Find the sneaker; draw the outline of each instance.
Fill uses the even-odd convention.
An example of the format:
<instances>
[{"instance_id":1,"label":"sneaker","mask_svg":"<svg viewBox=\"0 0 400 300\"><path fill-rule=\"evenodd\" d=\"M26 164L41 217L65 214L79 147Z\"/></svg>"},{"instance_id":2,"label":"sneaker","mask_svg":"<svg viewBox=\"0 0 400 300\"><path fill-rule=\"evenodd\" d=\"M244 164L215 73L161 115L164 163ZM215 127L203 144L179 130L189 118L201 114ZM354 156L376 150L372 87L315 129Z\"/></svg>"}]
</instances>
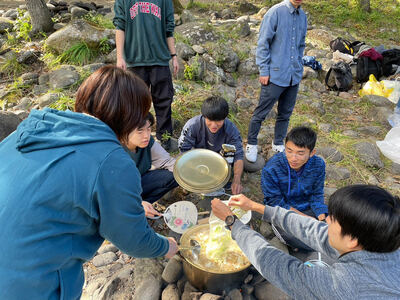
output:
<instances>
[{"instance_id":1,"label":"sneaker","mask_svg":"<svg viewBox=\"0 0 400 300\"><path fill-rule=\"evenodd\" d=\"M257 145L252 145L248 144L246 147L246 149L245 156L248 161L253 163L256 162L257 158Z\"/></svg>"},{"instance_id":2,"label":"sneaker","mask_svg":"<svg viewBox=\"0 0 400 300\"><path fill-rule=\"evenodd\" d=\"M284 152L285 150L285 146L283 145L275 145L273 141L272 144L272 150L275 152Z\"/></svg>"}]
</instances>

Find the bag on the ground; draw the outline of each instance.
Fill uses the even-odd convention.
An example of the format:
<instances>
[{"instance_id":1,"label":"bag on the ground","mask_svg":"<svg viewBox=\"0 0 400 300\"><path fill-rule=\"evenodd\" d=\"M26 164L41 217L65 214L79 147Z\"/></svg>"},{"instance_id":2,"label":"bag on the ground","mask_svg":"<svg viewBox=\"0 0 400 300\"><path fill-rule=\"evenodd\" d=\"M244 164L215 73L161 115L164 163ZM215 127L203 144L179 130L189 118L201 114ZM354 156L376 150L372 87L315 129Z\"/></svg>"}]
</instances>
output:
<instances>
[{"instance_id":1,"label":"bag on the ground","mask_svg":"<svg viewBox=\"0 0 400 300\"><path fill-rule=\"evenodd\" d=\"M393 75L396 69L393 69L393 65L395 65L400 66L400 49L389 49L391 50L387 50L382 53L383 58L382 67L382 71L384 76L388 76Z\"/></svg>"},{"instance_id":2,"label":"bag on the ground","mask_svg":"<svg viewBox=\"0 0 400 300\"><path fill-rule=\"evenodd\" d=\"M379 59L375 61L370 58L365 56L362 56L357 59L356 76L357 82L361 83L369 81L369 77L372 73L378 81L382 75L382 63Z\"/></svg>"},{"instance_id":3,"label":"bag on the ground","mask_svg":"<svg viewBox=\"0 0 400 300\"><path fill-rule=\"evenodd\" d=\"M332 51L336 51L337 50L343 53L354 55L354 53L355 53L351 42L340 37L339 37L330 42L330 49L331 47Z\"/></svg>"},{"instance_id":4,"label":"bag on the ground","mask_svg":"<svg viewBox=\"0 0 400 300\"><path fill-rule=\"evenodd\" d=\"M355 41L351 43L351 47L353 48L354 54L355 54L360 50L361 46L365 45L365 42Z\"/></svg>"},{"instance_id":5,"label":"bag on the ground","mask_svg":"<svg viewBox=\"0 0 400 300\"><path fill-rule=\"evenodd\" d=\"M375 95L384 97L388 99L394 90L394 88L389 88L385 85L384 81L377 81L377 80L373 74L371 74L368 81L359 92L358 91L360 97L362 97L366 95Z\"/></svg>"},{"instance_id":6,"label":"bag on the ground","mask_svg":"<svg viewBox=\"0 0 400 300\"><path fill-rule=\"evenodd\" d=\"M325 78L325 82L329 89L337 91L348 91L352 86L352 82L353 78L350 66L346 63L342 61L341 61L331 65L333 66L329 69Z\"/></svg>"}]
</instances>

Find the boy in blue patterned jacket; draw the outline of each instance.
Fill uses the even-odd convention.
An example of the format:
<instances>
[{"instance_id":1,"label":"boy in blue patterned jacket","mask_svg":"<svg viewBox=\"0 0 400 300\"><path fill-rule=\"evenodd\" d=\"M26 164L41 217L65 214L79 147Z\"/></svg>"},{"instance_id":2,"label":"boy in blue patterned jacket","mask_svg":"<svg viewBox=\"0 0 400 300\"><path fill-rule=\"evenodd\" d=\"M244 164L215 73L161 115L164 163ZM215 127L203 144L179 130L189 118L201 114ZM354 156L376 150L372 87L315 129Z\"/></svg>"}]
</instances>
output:
<instances>
[{"instance_id":1,"label":"boy in blue patterned jacket","mask_svg":"<svg viewBox=\"0 0 400 300\"><path fill-rule=\"evenodd\" d=\"M263 169L262 174L261 183L264 196L264 203L270 206L279 206L294 211L299 214L316 218L321 221L325 221L328 211L324 201L325 164L322 158L315 155L315 147L317 136L313 130L307 127L296 127L289 132L285 140L285 151L276 154L269 160ZM308 249L308 247L279 228L273 228L275 233L282 241L294 248L299 248Z\"/></svg>"}]
</instances>

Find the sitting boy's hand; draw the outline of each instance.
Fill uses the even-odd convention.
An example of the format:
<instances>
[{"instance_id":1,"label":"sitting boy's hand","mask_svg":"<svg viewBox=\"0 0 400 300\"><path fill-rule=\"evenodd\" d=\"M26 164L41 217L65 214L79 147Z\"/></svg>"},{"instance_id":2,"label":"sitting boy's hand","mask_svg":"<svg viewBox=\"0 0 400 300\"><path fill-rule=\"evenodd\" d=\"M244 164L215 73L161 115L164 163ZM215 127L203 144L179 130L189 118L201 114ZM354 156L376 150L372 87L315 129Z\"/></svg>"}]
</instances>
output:
<instances>
[{"instance_id":1,"label":"sitting boy's hand","mask_svg":"<svg viewBox=\"0 0 400 300\"><path fill-rule=\"evenodd\" d=\"M157 210L155 210L151 203L150 203L146 201L142 201L142 205L144 209L146 218L147 217L153 217L161 215Z\"/></svg>"},{"instance_id":2,"label":"sitting boy's hand","mask_svg":"<svg viewBox=\"0 0 400 300\"><path fill-rule=\"evenodd\" d=\"M252 210L254 202L255 201L253 201L242 194L238 195L235 195L231 197L229 202L228 205L231 206L237 206L244 210Z\"/></svg>"}]
</instances>

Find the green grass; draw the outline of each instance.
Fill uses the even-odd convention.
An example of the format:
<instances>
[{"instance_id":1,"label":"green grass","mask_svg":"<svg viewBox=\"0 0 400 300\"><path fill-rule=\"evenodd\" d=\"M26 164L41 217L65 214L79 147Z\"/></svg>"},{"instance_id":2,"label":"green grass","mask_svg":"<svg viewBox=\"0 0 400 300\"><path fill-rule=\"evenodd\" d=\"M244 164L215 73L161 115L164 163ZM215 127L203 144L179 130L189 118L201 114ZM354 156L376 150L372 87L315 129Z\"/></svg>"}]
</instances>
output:
<instances>
[{"instance_id":1,"label":"green grass","mask_svg":"<svg viewBox=\"0 0 400 300\"><path fill-rule=\"evenodd\" d=\"M57 101L49 105L49 107L55 109L65 111L65 110L69 110L74 111L75 101L75 99L70 97L66 95L62 95Z\"/></svg>"},{"instance_id":2,"label":"green grass","mask_svg":"<svg viewBox=\"0 0 400 300\"><path fill-rule=\"evenodd\" d=\"M86 43L82 41L73 45L57 57L56 62L57 63L68 63L81 66L89 63L98 55L99 51L98 49L94 49L89 47Z\"/></svg>"},{"instance_id":3,"label":"green grass","mask_svg":"<svg viewBox=\"0 0 400 300\"><path fill-rule=\"evenodd\" d=\"M400 4L398 0L371 0L371 13L363 12L358 6L358 1L354 0L319 0L315 1L305 1L303 6L305 10L311 14L313 22L327 26L328 28L333 27L346 29L351 33L355 33L366 38L366 40L386 39L391 39L396 42L400 42ZM398 30L394 33L392 29Z\"/></svg>"},{"instance_id":4,"label":"green grass","mask_svg":"<svg viewBox=\"0 0 400 300\"><path fill-rule=\"evenodd\" d=\"M18 63L16 54L12 54L4 60L0 65L0 73L4 73L7 77L14 77L19 75L23 73L26 68L25 64Z\"/></svg>"}]
</instances>

